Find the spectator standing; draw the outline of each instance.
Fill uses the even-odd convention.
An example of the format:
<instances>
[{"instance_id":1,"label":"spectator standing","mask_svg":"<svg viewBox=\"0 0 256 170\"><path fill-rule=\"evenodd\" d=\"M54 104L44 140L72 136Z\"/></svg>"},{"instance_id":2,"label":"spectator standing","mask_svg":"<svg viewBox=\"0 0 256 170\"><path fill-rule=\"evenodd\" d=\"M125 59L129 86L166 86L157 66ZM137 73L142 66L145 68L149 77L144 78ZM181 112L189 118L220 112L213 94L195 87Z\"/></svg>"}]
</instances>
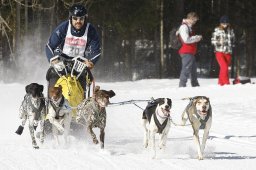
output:
<instances>
[{"instance_id":1,"label":"spectator standing","mask_svg":"<svg viewBox=\"0 0 256 170\"><path fill-rule=\"evenodd\" d=\"M232 49L234 46L235 39L235 35L233 30L231 27L228 16L225 15L220 18L220 23L218 27L216 27L212 35L211 42L214 46L214 48L216 59L220 67L219 75L218 84L222 86L225 85L230 84L229 77L229 73L228 68L231 63L231 59Z\"/></svg>"},{"instance_id":2,"label":"spectator standing","mask_svg":"<svg viewBox=\"0 0 256 170\"><path fill-rule=\"evenodd\" d=\"M199 19L199 17L196 12L191 12L187 14L187 18L183 19L180 27L177 33L179 36L182 43L182 45L180 49L179 48L179 53L181 57L182 63L182 69L180 74L180 78L179 87L186 87L187 79L190 77L192 87L199 86L199 84L197 78L197 67L196 62L195 55L197 51L197 43L202 40L202 36L200 35L195 35L195 34L192 28L196 23Z\"/></svg>"}]
</instances>

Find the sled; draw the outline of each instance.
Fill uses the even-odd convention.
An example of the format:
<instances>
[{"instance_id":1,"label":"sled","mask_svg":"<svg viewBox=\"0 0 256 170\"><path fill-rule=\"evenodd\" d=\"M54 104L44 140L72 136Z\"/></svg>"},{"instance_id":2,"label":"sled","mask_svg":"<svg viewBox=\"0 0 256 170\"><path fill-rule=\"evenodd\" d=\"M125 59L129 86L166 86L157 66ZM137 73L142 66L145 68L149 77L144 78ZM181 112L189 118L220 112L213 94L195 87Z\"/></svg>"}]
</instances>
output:
<instances>
[{"instance_id":1,"label":"sled","mask_svg":"<svg viewBox=\"0 0 256 170\"><path fill-rule=\"evenodd\" d=\"M59 62L55 64L51 64L51 66L56 72L59 76L59 78L55 84L54 86L57 87L60 85L62 86L62 93L66 100L67 99L69 103L72 108L72 124L74 124L76 119L77 114L76 112L76 108L86 97L90 97L90 88L93 81L93 78L91 73L89 69L87 69L86 65L84 62L85 59L81 57L76 57L72 58L67 56L59 56L55 58L59 60ZM86 91L84 91L78 79L85 71L86 85ZM50 132L51 128L51 125L49 121L47 116L46 115L45 122L45 127L46 133L52 133Z\"/></svg>"},{"instance_id":2,"label":"sled","mask_svg":"<svg viewBox=\"0 0 256 170\"><path fill-rule=\"evenodd\" d=\"M233 84L242 84L251 83L251 79L248 77L238 76L233 80Z\"/></svg>"}]
</instances>

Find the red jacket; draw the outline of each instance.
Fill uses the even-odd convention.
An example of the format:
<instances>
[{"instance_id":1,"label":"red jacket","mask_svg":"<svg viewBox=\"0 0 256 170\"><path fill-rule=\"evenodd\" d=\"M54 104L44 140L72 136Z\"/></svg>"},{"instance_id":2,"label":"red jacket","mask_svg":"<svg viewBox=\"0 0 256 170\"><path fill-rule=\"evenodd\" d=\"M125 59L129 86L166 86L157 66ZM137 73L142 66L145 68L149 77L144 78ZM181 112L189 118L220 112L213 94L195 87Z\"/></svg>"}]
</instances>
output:
<instances>
[{"instance_id":1,"label":"red jacket","mask_svg":"<svg viewBox=\"0 0 256 170\"><path fill-rule=\"evenodd\" d=\"M197 51L197 43L192 43L188 44L184 43L181 37L179 36L182 43L182 46L179 50L179 54L190 54L195 55ZM193 36L194 34L194 32L192 31L189 36ZM184 22L183 24L185 24Z\"/></svg>"}]
</instances>

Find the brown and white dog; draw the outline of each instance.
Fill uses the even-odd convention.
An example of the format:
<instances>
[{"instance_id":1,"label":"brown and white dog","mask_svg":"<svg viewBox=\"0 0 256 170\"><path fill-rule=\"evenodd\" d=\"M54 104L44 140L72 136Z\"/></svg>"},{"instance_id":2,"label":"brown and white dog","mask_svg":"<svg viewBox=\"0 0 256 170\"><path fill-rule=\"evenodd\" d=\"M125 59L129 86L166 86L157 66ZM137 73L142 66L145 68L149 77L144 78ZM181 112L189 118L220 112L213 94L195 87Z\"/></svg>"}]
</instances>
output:
<instances>
[{"instance_id":1,"label":"brown and white dog","mask_svg":"<svg viewBox=\"0 0 256 170\"><path fill-rule=\"evenodd\" d=\"M44 89L43 85L42 85L35 83L31 83L25 87L26 93L23 100L19 111L20 111L19 116L22 121L21 125L19 127L16 132L19 135L21 135L23 131L25 124L28 119L29 123L29 129L30 135L32 139L32 144L33 148L38 149L39 147L37 144L34 133L37 128L38 125L43 124L45 113L46 115L46 109L45 100L43 94L43 89ZM43 143L44 139L43 129L41 129L37 131L41 133L37 136L40 136L40 142Z\"/></svg>"},{"instance_id":2,"label":"brown and white dog","mask_svg":"<svg viewBox=\"0 0 256 170\"><path fill-rule=\"evenodd\" d=\"M146 108L143 112L142 121L144 129L144 137L143 144L146 149L150 143L153 153L152 158L156 157L155 136L156 133L159 133L160 137L159 148L162 149L166 146L167 137L170 127L171 123L170 118L170 110L172 106L172 100L168 98L158 98L148 103L148 104Z\"/></svg>"},{"instance_id":3,"label":"brown and white dog","mask_svg":"<svg viewBox=\"0 0 256 170\"><path fill-rule=\"evenodd\" d=\"M195 96L197 97L190 98L189 97L190 101L183 113L182 116L182 125L185 125L187 120L189 119L193 129L193 135L197 150L198 154L198 159L201 160L203 159L203 154L208 136L209 135L209 131L211 127L212 121L212 109L211 107L209 98L208 98L204 96ZM202 140L202 144L200 145L199 135L199 131L200 129L204 130L203 138Z\"/></svg>"},{"instance_id":4,"label":"brown and white dog","mask_svg":"<svg viewBox=\"0 0 256 170\"><path fill-rule=\"evenodd\" d=\"M87 131L93 139L93 143L98 144L99 142L95 134L92 129L95 128L99 128L100 130L100 137L99 135L100 141L100 146L103 150L104 146L105 131L106 123L106 108L109 103L109 98L110 98L116 95L115 94L113 90L108 91L104 90L100 90L100 86L96 86L95 88L93 97L83 100L81 104L78 105L77 112L77 122L84 125L86 127Z\"/></svg>"},{"instance_id":5,"label":"brown and white dog","mask_svg":"<svg viewBox=\"0 0 256 170\"><path fill-rule=\"evenodd\" d=\"M64 140L66 145L68 141L68 139L67 138L69 134L72 116L71 114L72 110L70 106L68 101L66 100L62 94L62 87L60 86L58 87L53 87L49 88L49 95L50 99L48 108L48 112L47 117L52 125L52 130L53 136L55 140L57 145L59 145L60 144L58 136L59 133L64 135Z\"/></svg>"}]
</instances>

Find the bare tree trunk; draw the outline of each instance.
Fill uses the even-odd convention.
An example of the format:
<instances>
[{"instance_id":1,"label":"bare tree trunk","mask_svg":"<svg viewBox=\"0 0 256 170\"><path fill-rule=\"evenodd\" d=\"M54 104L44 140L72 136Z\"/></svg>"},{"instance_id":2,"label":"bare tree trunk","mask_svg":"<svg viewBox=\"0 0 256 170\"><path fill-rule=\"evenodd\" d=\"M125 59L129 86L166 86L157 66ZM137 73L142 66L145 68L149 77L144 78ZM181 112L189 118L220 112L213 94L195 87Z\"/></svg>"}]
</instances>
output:
<instances>
[{"instance_id":1,"label":"bare tree trunk","mask_svg":"<svg viewBox=\"0 0 256 170\"><path fill-rule=\"evenodd\" d=\"M159 40L159 33L158 29L155 29L154 32L154 42L153 46L154 44L153 50L154 48L154 54L155 62L156 64L155 63L156 70L155 68L156 72L157 78L161 78L161 60L159 56L161 54L159 54L160 52L158 48ZM157 17L158 19L159 13L159 0L155 0L157 1L154 1L156 7L155 10L155 14Z\"/></svg>"},{"instance_id":2,"label":"bare tree trunk","mask_svg":"<svg viewBox=\"0 0 256 170\"><path fill-rule=\"evenodd\" d=\"M0 80L3 80L4 77L3 76L4 69L3 66L3 33L0 33ZM3 30L3 25L0 20L0 30ZM0 18L1 16L1 6L0 8Z\"/></svg>"},{"instance_id":3,"label":"bare tree trunk","mask_svg":"<svg viewBox=\"0 0 256 170\"><path fill-rule=\"evenodd\" d=\"M131 51L133 50L131 50L133 46L132 43L134 43L134 42L131 37L130 39L125 41L126 42L124 46L124 60L125 70L126 78L129 80L131 80L132 75L131 71L132 72L131 68L132 66L132 55Z\"/></svg>"},{"instance_id":4,"label":"bare tree trunk","mask_svg":"<svg viewBox=\"0 0 256 170\"><path fill-rule=\"evenodd\" d=\"M104 50L105 46L104 42L105 38L105 30L104 26L102 26L101 31L101 57L104 61Z\"/></svg>"},{"instance_id":5,"label":"bare tree trunk","mask_svg":"<svg viewBox=\"0 0 256 170\"><path fill-rule=\"evenodd\" d=\"M2 34L0 34L0 65L2 70L2 64L1 66L3 57L2 54L2 47L3 41ZM0 30L3 30L2 26L3 28L3 25L1 21L2 16L1 15L2 6L0 6ZM1 69L0 71L0 79L1 77Z\"/></svg>"},{"instance_id":6,"label":"bare tree trunk","mask_svg":"<svg viewBox=\"0 0 256 170\"><path fill-rule=\"evenodd\" d=\"M56 24L55 19L55 10L56 6L55 8L56 4L56 1L54 0L54 7L51 9L50 14L50 28L49 32L51 33L54 28Z\"/></svg>"},{"instance_id":7,"label":"bare tree trunk","mask_svg":"<svg viewBox=\"0 0 256 170\"><path fill-rule=\"evenodd\" d=\"M164 65L165 61L164 54L163 34L163 8L164 4L163 0L160 0L160 64L161 62L160 67L160 78L163 78L165 70L165 63Z\"/></svg>"},{"instance_id":8,"label":"bare tree trunk","mask_svg":"<svg viewBox=\"0 0 256 170\"><path fill-rule=\"evenodd\" d=\"M42 50L42 45L43 47L45 43L41 41L43 40L42 33L42 29L43 31L42 26L42 20L41 16L42 18L42 12L40 8L37 12L37 17L36 15L37 21L33 21L36 22L38 27L37 30L36 34L37 36L35 37L37 42L37 49L41 50L40 51L39 53L40 53L44 52Z\"/></svg>"},{"instance_id":9,"label":"bare tree trunk","mask_svg":"<svg viewBox=\"0 0 256 170\"><path fill-rule=\"evenodd\" d=\"M2 79L5 83L6 82L8 75L7 77L8 64L9 58L7 56L7 52L6 43L2 43L7 41L6 40L5 33L4 34L5 29L3 24L1 24L1 28L2 26L1 31L2 29L1 34L1 38L2 42L1 44L2 50L2 65L3 63L2 74L3 75Z\"/></svg>"},{"instance_id":10,"label":"bare tree trunk","mask_svg":"<svg viewBox=\"0 0 256 170\"><path fill-rule=\"evenodd\" d=\"M27 36L28 34L27 35L28 29L28 0L25 0L25 25L24 26L25 34L23 35Z\"/></svg>"},{"instance_id":11,"label":"bare tree trunk","mask_svg":"<svg viewBox=\"0 0 256 170\"><path fill-rule=\"evenodd\" d=\"M16 27L15 31L16 30L15 34L14 47L16 56L20 55L19 54L20 46L20 35L21 37L20 30L21 25L20 18L20 5L17 1L16 4L16 25L15 29Z\"/></svg>"},{"instance_id":12,"label":"bare tree trunk","mask_svg":"<svg viewBox=\"0 0 256 170\"><path fill-rule=\"evenodd\" d=\"M215 13L214 12L214 0L211 0L211 14Z\"/></svg>"},{"instance_id":13,"label":"bare tree trunk","mask_svg":"<svg viewBox=\"0 0 256 170\"><path fill-rule=\"evenodd\" d=\"M184 13L184 0L176 0L175 4L176 8L175 13L176 15L174 16L178 19L175 20L178 22L182 22L180 21L184 18L182 18Z\"/></svg>"},{"instance_id":14,"label":"bare tree trunk","mask_svg":"<svg viewBox=\"0 0 256 170\"><path fill-rule=\"evenodd\" d=\"M180 72L181 68L181 59L178 53L178 51L174 50L172 50L171 53L171 65L169 66L171 74L174 77L179 77ZM184 14L184 0L175 0L175 9L172 14L173 14L174 19L173 26L171 27L175 28L176 26L181 24Z\"/></svg>"},{"instance_id":15,"label":"bare tree trunk","mask_svg":"<svg viewBox=\"0 0 256 170\"><path fill-rule=\"evenodd\" d=\"M157 78L161 78L161 61L159 57L159 54L158 45L157 45L159 41L158 37L159 33L158 35L158 30L155 30L154 35L154 53L156 66Z\"/></svg>"},{"instance_id":16,"label":"bare tree trunk","mask_svg":"<svg viewBox=\"0 0 256 170\"><path fill-rule=\"evenodd\" d=\"M227 11L226 14L229 14L229 8L230 10L229 5L229 0L226 0L225 7L226 8L225 11Z\"/></svg>"},{"instance_id":17,"label":"bare tree trunk","mask_svg":"<svg viewBox=\"0 0 256 170\"><path fill-rule=\"evenodd\" d=\"M56 11L55 15L56 19L56 23L59 24L61 22L59 16L62 12L61 9L61 5L62 1L60 0L56 0L56 6L55 4Z\"/></svg>"},{"instance_id":18,"label":"bare tree trunk","mask_svg":"<svg viewBox=\"0 0 256 170\"><path fill-rule=\"evenodd\" d=\"M252 76L253 59L254 53L253 38L253 29L249 28L246 31L246 76L250 77L251 76Z\"/></svg>"},{"instance_id":19,"label":"bare tree trunk","mask_svg":"<svg viewBox=\"0 0 256 170\"><path fill-rule=\"evenodd\" d=\"M240 57L236 56L236 72L235 77L239 76L241 74L240 67L241 67L240 62Z\"/></svg>"}]
</instances>

